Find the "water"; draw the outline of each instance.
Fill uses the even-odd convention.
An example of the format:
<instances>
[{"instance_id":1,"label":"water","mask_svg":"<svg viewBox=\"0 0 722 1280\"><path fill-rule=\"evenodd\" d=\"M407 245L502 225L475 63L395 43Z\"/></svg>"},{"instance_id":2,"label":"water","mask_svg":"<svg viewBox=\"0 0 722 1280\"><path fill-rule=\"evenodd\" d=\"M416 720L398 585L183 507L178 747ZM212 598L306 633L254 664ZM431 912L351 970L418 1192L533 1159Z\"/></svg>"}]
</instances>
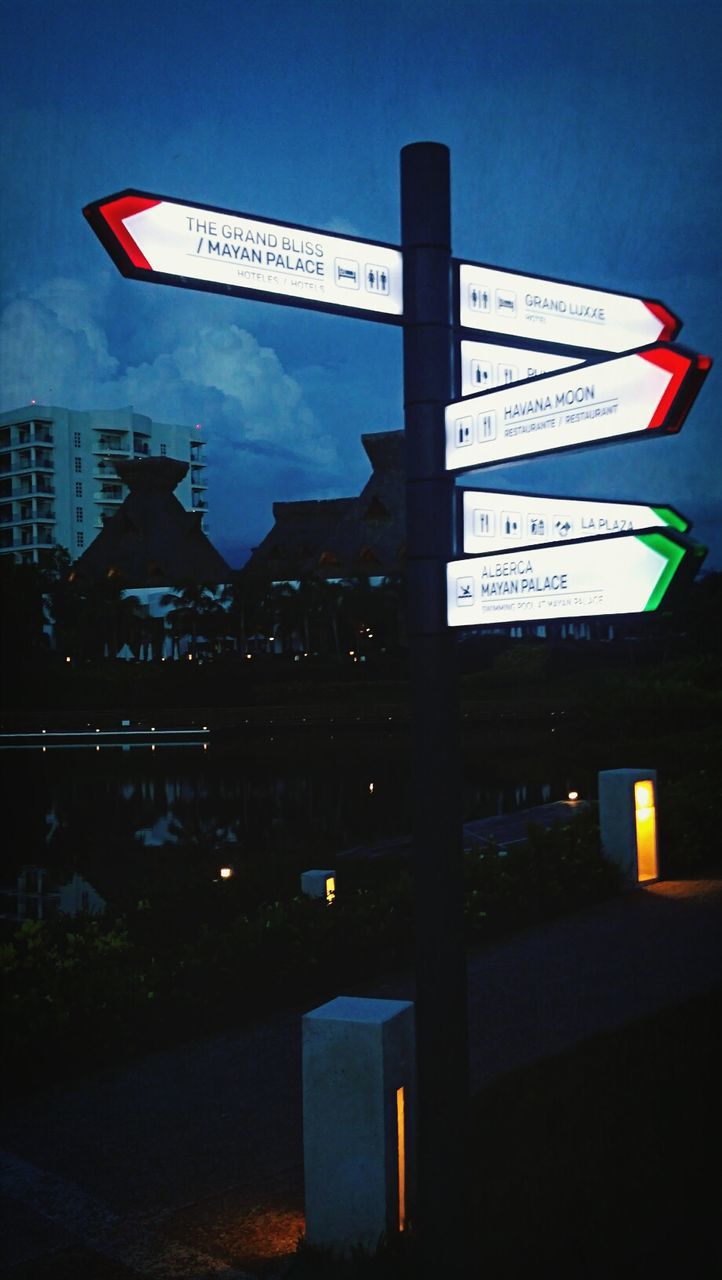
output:
<instances>
[{"instance_id":1,"label":"water","mask_svg":"<svg viewBox=\"0 0 722 1280\"><path fill-rule=\"evenodd\" d=\"M192 864L217 876L221 866L264 862L287 885L305 867L332 865L337 851L408 833L410 826L406 749L392 734L361 738L291 739L282 744L267 737L241 745L134 748L4 751L2 755L6 838L0 868L0 915L10 918L93 911L122 901L130 885L157 884L164 874L178 882ZM507 762L481 776L467 761L462 788L465 820L510 812L565 797L575 780L559 770L555 776L540 776L536 763L512 770Z\"/></svg>"}]
</instances>

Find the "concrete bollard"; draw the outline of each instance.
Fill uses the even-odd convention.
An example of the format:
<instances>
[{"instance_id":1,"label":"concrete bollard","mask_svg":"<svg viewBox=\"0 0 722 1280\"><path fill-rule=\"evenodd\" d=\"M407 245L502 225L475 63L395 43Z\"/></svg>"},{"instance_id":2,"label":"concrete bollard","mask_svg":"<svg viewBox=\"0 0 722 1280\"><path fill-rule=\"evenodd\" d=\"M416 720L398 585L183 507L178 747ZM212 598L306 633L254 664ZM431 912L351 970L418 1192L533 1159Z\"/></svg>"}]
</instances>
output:
<instances>
[{"instance_id":1,"label":"concrete bollard","mask_svg":"<svg viewBox=\"0 0 722 1280\"><path fill-rule=\"evenodd\" d=\"M306 1014L303 1019L303 1111L306 1241L347 1256L356 1246L372 1252L384 1235L388 1238L405 1228L411 1214L414 1188L415 1044L414 1005L408 1001L339 997Z\"/></svg>"},{"instance_id":2,"label":"concrete bollard","mask_svg":"<svg viewBox=\"0 0 722 1280\"><path fill-rule=\"evenodd\" d=\"M655 769L628 769L603 770L598 774L600 831L603 854L619 866L623 874L625 885L630 888L657 880L659 876L656 815L657 774Z\"/></svg>"},{"instance_id":3,"label":"concrete bollard","mask_svg":"<svg viewBox=\"0 0 722 1280\"><path fill-rule=\"evenodd\" d=\"M314 869L306 871L301 874L301 890L304 895L315 898L325 898L330 903L335 899L336 885L335 871L330 869Z\"/></svg>"}]
</instances>

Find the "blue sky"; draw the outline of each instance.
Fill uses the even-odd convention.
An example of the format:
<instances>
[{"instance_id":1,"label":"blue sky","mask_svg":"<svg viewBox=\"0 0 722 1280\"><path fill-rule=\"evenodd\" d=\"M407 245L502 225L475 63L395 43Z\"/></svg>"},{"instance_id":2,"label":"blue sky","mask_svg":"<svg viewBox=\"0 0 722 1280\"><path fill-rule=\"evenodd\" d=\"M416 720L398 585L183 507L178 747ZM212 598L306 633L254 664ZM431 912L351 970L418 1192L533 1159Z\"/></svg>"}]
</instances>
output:
<instances>
[{"instance_id":1,"label":"blue sky","mask_svg":"<svg viewBox=\"0 0 722 1280\"><path fill-rule=\"evenodd\" d=\"M391 243L399 241L399 151L407 143L429 139L451 149L453 254L460 258L659 299L684 321L678 341L717 360L679 436L591 449L478 473L463 482L511 490L672 504L693 521L693 534L710 547L706 568L722 569L722 470L719 445L722 362L722 12L716 2L654 0L483 0L157 0L106 6L96 0L2 2L2 206L0 210L0 409L11 409L35 400L81 408L132 406L161 420L203 424L207 447L211 538L236 567L272 525L272 501L354 495L369 475L360 434L402 427L401 333L395 326L124 280L82 218L83 205L127 187Z\"/></svg>"}]
</instances>

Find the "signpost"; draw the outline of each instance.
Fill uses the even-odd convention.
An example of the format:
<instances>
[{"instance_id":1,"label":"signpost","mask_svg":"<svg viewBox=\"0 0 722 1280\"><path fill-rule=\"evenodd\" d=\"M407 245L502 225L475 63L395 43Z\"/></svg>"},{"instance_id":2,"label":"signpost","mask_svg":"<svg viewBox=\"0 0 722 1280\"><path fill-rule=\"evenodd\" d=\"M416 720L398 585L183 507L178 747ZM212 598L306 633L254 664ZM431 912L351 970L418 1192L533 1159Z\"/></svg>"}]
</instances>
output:
<instances>
[{"instance_id":1,"label":"signpost","mask_svg":"<svg viewBox=\"0 0 722 1280\"><path fill-rule=\"evenodd\" d=\"M683 533L690 528L689 522L670 507L589 500L467 488L456 490L461 500L462 546L465 554L486 554L585 538L597 538L616 533L671 528Z\"/></svg>"},{"instance_id":2,"label":"signpost","mask_svg":"<svg viewBox=\"0 0 722 1280\"><path fill-rule=\"evenodd\" d=\"M633 436L654 437L679 431L712 361L682 348L661 343L554 374L548 374L452 403L446 409L446 465L449 470L465 471L534 455Z\"/></svg>"},{"instance_id":3,"label":"signpost","mask_svg":"<svg viewBox=\"0 0 722 1280\"><path fill-rule=\"evenodd\" d=\"M678 533L657 531L638 534L625 534L452 561L447 567L447 606L449 627L495 625L554 619L648 612L657 609L673 581L684 568L696 573L705 549L683 540Z\"/></svg>"},{"instance_id":4,"label":"signpost","mask_svg":"<svg viewBox=\"0 0 722 1280\"><path fill-rule=\"evenodd\" d=\"M82 212L123 275L137 279L365 317L395 323L402 322L402 252L396 247L342 236L327 232L129 189L87 205Z\"/></svg>"},{"instance_id":5,"label":"signpost","mask_svg":"<svg viewBox=\"0 0 722 1280\"><path fill-rule=\"evenodd\" d=\"M680 321L660 302L451 259L450 152L440 143L414 143L401 150L401 247L391 246L127 188L90 204L82 212L122 274L130 278L403 325L406 468L407 579L412 739L412 810L417 943L415 1000L418 1080L418 1200L415 1223L430 1274L462 1276L464 1263L468 1067L462 839L455 642L458 627L531 619L645 611L657 607L671 583L697 567L700 552L681 537L687 523L669 509L490 494L465 499L464 551L517 546L468 559L456 559L454 474L531 455L618 439L651 438L679 430L712 361L667 343L678 333ZM461 393L483 391L450 404L456 342L461 342ZM624 521L624 533L599 537L613 520ZM578 527L595 537L570 542ZM479 334L495 335L495 343L479 342Z\"/></svg>"},{"instance_id":6,"label":"signpost","mask_svg":"<svg viewBox=\"0 0 722 1280\"><path fill-rule=\"evenodd\" d=\"M583 351L621 352L662 340L669 341L677 336L682 323L659 301L510 271L481 264L458 262L458 323L463 328L526 339L546 346L553 344Z\"/></svg>"}]
</instances>

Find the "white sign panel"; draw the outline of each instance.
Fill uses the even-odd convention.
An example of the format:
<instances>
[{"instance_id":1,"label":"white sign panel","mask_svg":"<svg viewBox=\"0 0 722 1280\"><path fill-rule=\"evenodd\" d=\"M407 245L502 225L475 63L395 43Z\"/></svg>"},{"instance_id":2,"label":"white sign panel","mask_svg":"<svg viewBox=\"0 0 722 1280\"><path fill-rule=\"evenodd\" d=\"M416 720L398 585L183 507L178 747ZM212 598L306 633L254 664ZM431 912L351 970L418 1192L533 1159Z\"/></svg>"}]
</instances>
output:
<instances>
[{"instance_id":1,"label":"white sign panel","mask_svg":"<svg viewBox=\"0 0 722 1280\"><path fill-rule=\"evenodd\" d=\"M597 538L616 533L660 527L673 527L684 532L690 525L669 508L625 503L537 496L529 494L471 489L462 491L463 533L463 551L468 554L487 554L492 552L592 537Z\"/></svg>"},{"instance_id":2,"label":"white sign panel","mask_svg":"<svg viewBox=\"0 0 722 1280\"><path fill-rule=\"evenodd\" d=\"M614 537L458 560L447 564L447 616L450 627L514 623L532 620L641 612L656 608L686 552L662 533Z\"/></svg>"},{"instance_id":3,"label":"white sign panel","mask_svg":"<svg viewBox=\"0 0 722 1280\"><path fill-rule=\"evenodd\" d=\"M462 327L528 339L542 344L555 343L590 350L619 352L675 337L681 326L679 320L661 303L632 296L515 273L497 268L461 262L459 266L459 322Z\"/></svg>"},{"instance_id":4,"label":"white sign panel","mask_svg":"<svg viewBox=\"0 0 722 1280\"><path fill-rule=\"evenodd\" d=\"M582 365L563 373L551 374L461 400L445 408L447 470L469 470L536 454L641 433L648 429L674 430L669 411L684 378L694 366L692 359L671 348L661 347Z\"/></svg>"},{"instance_id":5,"label":"white sign panel","mask_svg":"<svg viewBox=\"0 0 722 1280\"><path fill-rule=\"evenodd\" d=\"M308 305L341 307L382 317L402 317L402 252L397 248L275 222L246 214L220 211L135 192L125 192L87 207L85 214L123 271L127 262L136 278L146 272L177 278L171 283L194 281L231 290L249 291Z\"/></svg>"},{"instance_id":6,"label":"white sign panel","mask_svg":"<svg viewBox=\"0 0 722 1280\"><path fill-rule=\"evenodd\" d=\"M546 352L537 352L518 347L464 340L460 344L461 368L461 395L465 396L558 370L571 367L582 362L581 358L568 355L561 356Z\"/></svg>"}]
</instances>

